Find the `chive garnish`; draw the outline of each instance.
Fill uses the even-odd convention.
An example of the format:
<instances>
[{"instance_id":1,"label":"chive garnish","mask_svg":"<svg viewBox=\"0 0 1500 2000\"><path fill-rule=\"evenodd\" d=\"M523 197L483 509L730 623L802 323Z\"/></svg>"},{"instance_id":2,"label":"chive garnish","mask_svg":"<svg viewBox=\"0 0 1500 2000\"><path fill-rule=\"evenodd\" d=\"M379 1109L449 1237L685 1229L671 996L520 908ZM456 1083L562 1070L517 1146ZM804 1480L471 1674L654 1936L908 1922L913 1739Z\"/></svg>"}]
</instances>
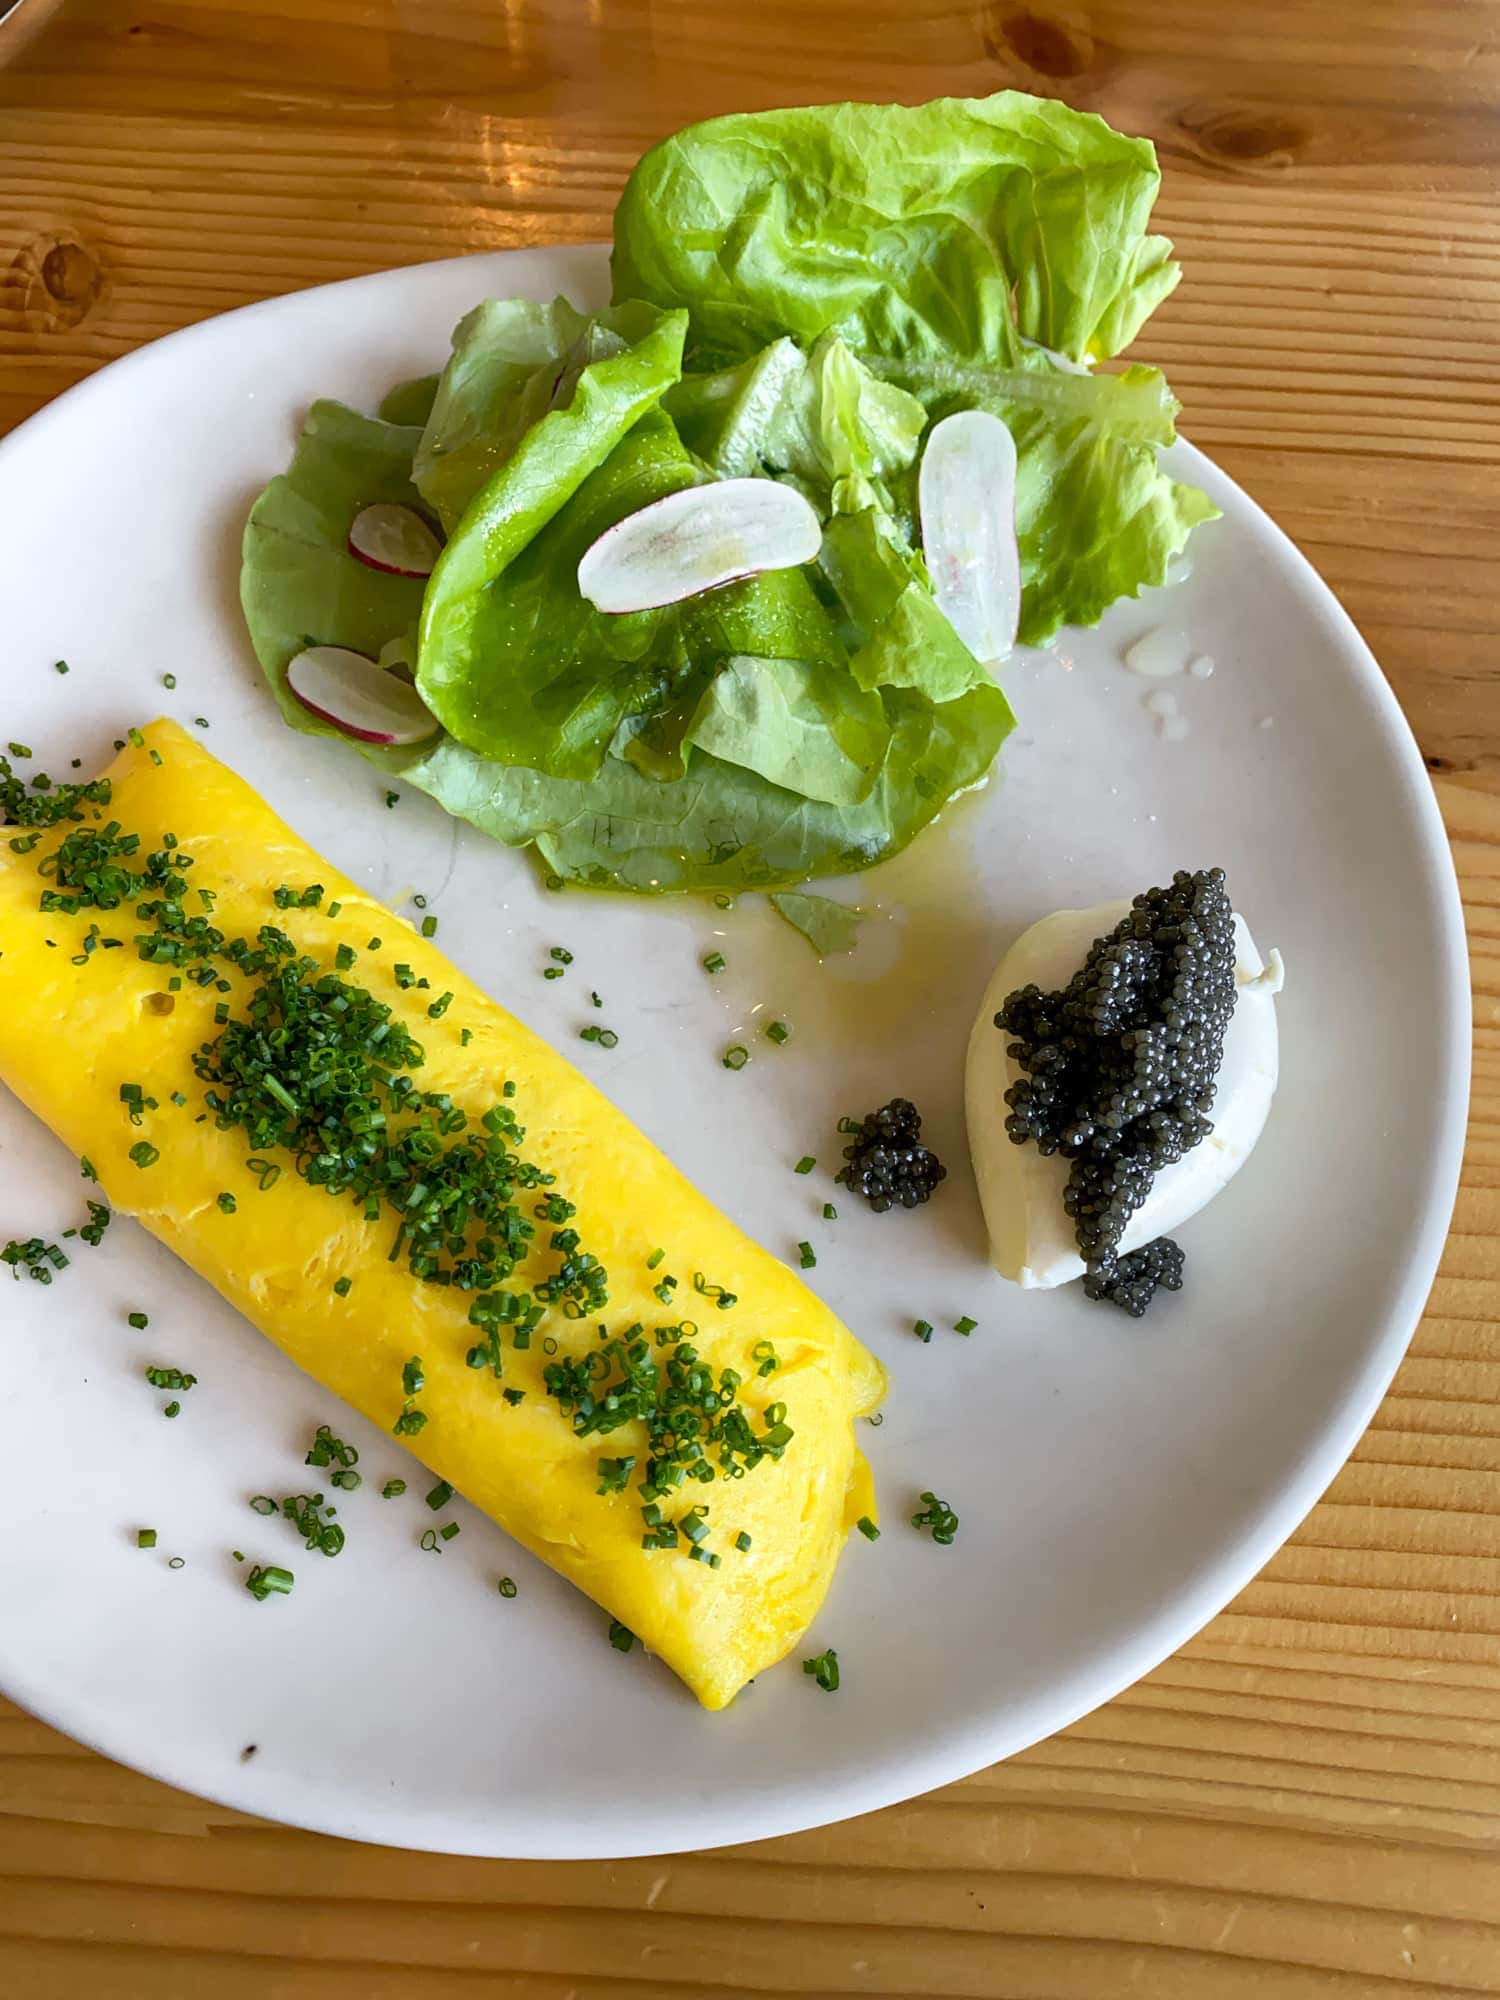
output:
<instances>
[{"instance_id":1,"label":"chive garnish","mask_svg":"<svg viewBox=\"0 0 1500 2000\"><path fill-rule=\"evenodd\" d=\"M580 1030L580 1039L597 1044L607 1049L612 1049L618 1045L619 1035L612 1029L591 1025Z\"/></svg>"},{"instance_id":2,"label":"chive garnish","mask_svg":"<svg viewBox=\"0 0 1500 2000\"><path fill-rule=\"evenodd\" d=\"M393 1426L393 1431L396 1435L407 1436L417 1435L425 1426L427 1419L426 1413L415 1409L402 1412Z\"/></svg>"},{"instance_id":3,"label":"chive garnish","mask_svg":"<svg viewBox=\"0 0 1500 2000\"><path fill-rule=\"evenodd\" d=\"M803 1661L803 1671L814 1678L819 1689L826 1692L836 1692L840 1685L840 1673L837 1652L831 1648Z\"/></svg>"},{"instance_id":4,"label":"chive garnish","mask_svg":"<svg viewBox=\"0 0 1500 2000\"><path fill-rule=\"evenodd\" d=\"M789 1040L790 1030L785 1022L780 1020L775 1020L766 1025L764 1032L767 1038L777 1045L783 1045Z\"/></svg>"},{"instance_id":5,"label":"chive garnish","mask_svg":"<svg viewBox=\"0 0 1500 2000\"><path fill-rule=\"evenodd\" d=\"M181 1403L174 1399L164 1406L162 1413L165 1418L174 1419L181 1413Z\"/></svg>"},{"instance_id":6,"label":"chive garnish","mask_svg":"<svg viewBox=\"0 0 1500 2000\"><path fill-rule=\"evenodd\" d=\"M798 1244L800 1268L804 1270L814 1268L817 1262L816 1254L808 1241L804 1240Z\"/></svg>"},{"instance_id":7,"label":"chive garnish","mask_svg":"<svg viewBox=\"0 0 1500 2000\"><path fill-rule=\"evenodd\" d=\"M429 914L423 918L420 928L421 936L425 939L430 939L436 934L438 923L436 916Z\"/></svg>"},{"instance_id":8,"label":"chive garnish","mask_svg":"<svg viewBox=\"0 0 1500 2000\"><path fill-rule=\"evenodd\" d=\"M384 802L387 809L393 808L399 801L400 794L393 790L387 790L384 794Z\"/></svg>"},{"instance_id":9,"label":"chive garnish","mask_svg":"<svg viewBox=\"0 0 1500 2000\"><path fill-rule=\"evenodd\" d=\"M825 1201L822 1210L822 1218L829 1221L837 1219L838 1212L834 1204Z\"/></svg>"},{"instance_id":10,"label":"chive garnish","mask_svg":"<svg viewBox=\"0 0 1500 2000\"><path fill-rule=\"evenodd\" d=\"M197 1379L195 1375L181 1371L173 1367L147 1366L144 1371L145 1378L154 1388L186 1393L196 1386Z\"/></svg>"},{"instance_id":11,"label":"chive garnish","mask_svg":"<svg viewBox=\"0 0 1500 2000\"><path fill-rule=\"evenodd\" d=\"M911 1516L912 1527L919 1529L928 1528L934 1542L948 1546L954 1541L959 1524L959 1517L946 1502L939 1499L930 1491L923 1491L920 1497L926 1506Z\"/></svg>"},{"instance_id":12,"label":"chive garnish","mask_svg":"<svg viewBox=\"0 0 1500 2000\"><path fill-rule=\"evenodd\" d=\"M636 1637L624 1624L617 1620L612 1620L608 1629L609 1644L616 1650L623 1653L629 1653L636 1643Z\"/></svg>"},{"instance_id":13,"label":"chive garnish","mask_svg":"<svg viewBox=\"0 0 1500 2000\"><path fill-rule=\"evenodd\" d=\"M285 1595L290 1593L294 1584L294 1574L282 1567L254 1565L247 1574L244 1587L260 1602L272 1595Z\"/></svg>"},{"instance_id":14,"label":"chive garnish","mask_svg":"<svg viewBox=\"0 0 1500 2000\"><path fill-rule=\"evenodd\" d=\"M345 1275L335 1280L332 1288L335 1294L341 1297L347 1297L352 1289L352 1279Z\"/></svg>"},{"instance_id":15,"label":"chive garnish","mask_svg":"<svg viewBox=\"0 0 1500 2000\"><path fill-rule=\"evenodd\" d=\"M276 1501L268 1495L256 1495L250 1500L249 1505L252 1510L263 1516L268 1517L276 1514L279 1510Z\"/></svg>"},{"instance_id":16,"label":"chive garnish","mask_svg":"<svg viewBox=\"0 0 1500 2000\"><path fill-rule=\"evenodd\" d=\"M934 1329L932 1323L924 1319L918 1319L913 1324L912 1330L915 1337L924 1343L930 1343Z\"/></svg>"},{"instance_id":17,"label":"chive garnish","mask_svg":"<svg viewBox=\"0 0 1500 2000\"><path fill-rule=\"evenodd\" d=\"M441 1540L445 1542L450 1541L460 1533L460 1524L453 1522L449 1522L442 1527L439 1532Z\"/></svg>"},{"instance_id":18,"label":"chive garnish","mask_svg":"<svg viewBox=\"0 0 1500 2000\"><path fill-rule=\"evenodd\" d=\"M452 1499L454 1490L448 1482L440 1482L425 1495L426 1506L433 1511L439 1511Z\"/></svg>"},{"instance_id":19,"label":"chive garnish","mask_svg":"<svg viewBox=\"0 0 1500 2000\"><path fill-rule=\"evenodd\" d=\"M735 1537L735 1548L741 1552L748 1552L752 1546L752 1538L747 1532L741 1531Z\"/></svg>"},{"instance_id":20,"label":"chive garnish","mask_svg":"<svg viewBox=\"0 0 1500 2000\"><path fill-rule=\"evenodd\" d=\"M800 1175L810 1174L816 1166L816 1159L812 1156L802 1156L793 1170Z\"/></svg>"},{"instance_id":21,"label":"chive garnish","mask_svg":"<svg viewBox=\"0 0 1500 2000\"><path fill-rule=\"evenodd\" d=\"M235 1196L224 1190L217 1195L217 1205L224 1214L234 1214L237 1210L237 1202Z\"/></svg>"},{"instance_id":22,"label":"chive garnish","mask_svg":"<svg viewBox=\"0 0 1500 2000\"><path fill-rule=\"evenodd\" d=\"M169 690L174 690L177 685L177 678L175 674L167 673L161 677L162 686Z\"/></svg>"},{"instance_id":23,"label":"chive garnish","mask_svg":"<svg viewBox=\"0 0 1500 2000\"><path fill-rule=\"evenodd\" d=\"M702 963L704 969L711 974L717 974L723 972L726 966L726 961L723 954L718 951L714 951L703 958Z\"/></svg>"},{"instance_id":24,"label":"chive garnish","mask_svg":"<svg viewBox=\"0 0 1500 2000\"><path fill-rule=\"evenodd\" d=\"M142 1311L131 1311L127 1316L127 1323L134 1329L143 1330L149 1325L148 1315Z\"/></svg>"},{"instance_id":25,"label":"chive garnish","mask_svg":"<svg viewBox=\"0 0 1500 2000\"><path fill-rule=\"evenodd\" d=\"M513 1579L507 1575L500 1578L497 1585L497 1589L500 1596L507 1599L514 1599L518 1594L518 1589Z\"/></svg>"},{"instance_id":26,"label":"chive garnish","mask_svg":"<svg viewBox=\"0 0 1500 2000\"><path fill-rule=\"evenodd\" d=\"M966 1336L971 1334L977 1328L978 1322L973 1318L966 1315L954 1322L954 1332Z\"/></svg>"},{"instance_id":27,"label":"chive garnish","mask_svg":"<svg viewBox=\"0 0 1500 2000\"><path fill-rule=\"evenodd\" d=\"M863 1537L872 1542L879 1539L881 1531L871 1518L867 1515L859 1518L855 1525Z\"/></svg>"},{"instance_id":28,"label":"chive garnish","mask_svg":"<svg viewBox=\"0 0 1500 2000\"><path fill-rule=\"evenodd\" d=\"M442 1553L442 1547L435 1528L428 1528L422 1535L419 1542L419 1547L423 1552L436 1553Z\"/></svg>"},{"instance_id":29,"label":"chive garnish","mask_svg":"<svg viewBox=\"0 0 1500 2000\"><path fill-rule=\"evenodd\" d=\"M70 671L70 667L68 661L60 659L54 662L54 671L60 675L67 675Z\"/></svg>"},{"instance_id":30,"label":"chive garnish","mask_svg":"<svg viewBox=\"0 0 1500 2000\"><path fill-rule=\"evenodd\" d=\"M174 1570L179 1570L185 1566L185 1559L179 1556L174 1556L168 1559L168 1568Z\"/></svg>"},{"instance_id":31,"label":"chive garnish","mask_svg":"<svg viewBox=\"0 0 1500 2000\"><path fill-rule=\"evenodd\" d=\"M751 1357L757 1364L757 1374L763 1378L775 1372L780 1366L779 1359L773 1346L769 1339L762 1339L755 1344L751 1351Z\"/></svg>"},{"instance_id":32,"label":"chive garnish","mask_svg":"<svg viewBox=\"0 0 1500 2000\"><path fill-rule=\"evenodd\" d=\"M387 1499L399 1497L406 1492L406 1482L399 1478L392 1478L385 1483L381 1490L381 1497Z\"/></svg>"},{"instance_id":33,"label":"chive garnish","mask_svg":"<svg viewBox=\"0 0 1500 2000\"><path fill-rule=\"evenodd\" d=\"M141 1549L152 1549L156 1547L158 1539L157 1530L144 1528L137 1531L137 1547Z\"/></svg>"},{"instance_id":34,"label":"chive garnish","mask_svg":"<svg viewBox=\"0 0 1500 2000\"><path fill-rule=\"evenodd\" d=\"M157 1163L160 1158L159 1149L145 1141L140 1141L130 1148L128 1157L138 1169L145 1169Z\"/></svg>"},{"instance_id":35,"label":"chive garnish","mask_svg":"<svg viewBox=\"0 0 1500 2000\"><path fill-rule=\"evenodd\" d=\"M357 1448L348 1444L333 1434L328 1424L320 1424L303 1463L318 1468L335 1465L346 1469L357 1464L359 1456Z\"/></svg>"},{"instance_id":36,"label":"chive garnish","mask_svg":"<svg viewBox=\"0 0 1500 2000\"><path fill-rule=\"evenodd\" d=\"M742 1045L735 1044L727 1048L721 1058L722 1066L731 1071L741 1071L750 1060L748 1050Z\"/></svg>"},{"instance_id":37,"label":"chive garnish","mask_svg":"<svg viewBox=\"0 0 1500 2000\"><path fill-rule=\"evenodd\" d=\"M648 1270L656 1270L665 1258L665 1251L663 1247L658 1247L646 1258L646 1266Z\"/></svg>"}]
</instances>

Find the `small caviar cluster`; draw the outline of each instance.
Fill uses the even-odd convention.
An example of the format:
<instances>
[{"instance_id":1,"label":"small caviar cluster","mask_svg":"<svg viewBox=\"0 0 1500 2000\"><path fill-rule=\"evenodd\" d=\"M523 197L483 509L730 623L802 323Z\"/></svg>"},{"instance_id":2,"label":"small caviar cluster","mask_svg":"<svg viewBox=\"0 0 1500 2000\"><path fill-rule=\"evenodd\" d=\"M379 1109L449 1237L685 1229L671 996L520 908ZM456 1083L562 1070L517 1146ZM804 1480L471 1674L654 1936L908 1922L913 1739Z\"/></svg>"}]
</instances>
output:
<instances>
[{"instance_id":1,"label":"small caviar cluster","mask_svg":"<svg viewBox=\"0 0 1500 2000\"><path fill-rule=\"evenodd\" d=\"M1175 1291L1182 1283L1183 1253L1167 1238L1122 1257L1118 1247L1131 1218L1145 1201L1157 1172L1181 1159L1213 1129L1209 1116L1235 998L1235 921L1220 869L1175 874L1170 885L1136 896L1131 910L1108 936L1096 941L1066 989L1045 993L1033 984L1009 995L994 1019L1009 1037L1008 1054L1023 1073L1007 1093L1009 1138L1072 1161L1064 1202L1086 1267L1086 1294L1141 1316L1159 1286Z\"/></svg>"},{"instance_id":2,"label":"small caviar cluster","mask_svg":"<svg viewBox=\"0 0 1500 2000\"><path fill-rule=\"evenodd\" d=\"M843 1150L846 1164L835 1179L863 1197L877 1214L898 1205L908 1210L926 1202L947 1174L938 1156L920 1142L922 1119L912 1102L897 1097L859 1121L844 1119L838 1129L852 1138Z\"/></svg>"}]
</instances>

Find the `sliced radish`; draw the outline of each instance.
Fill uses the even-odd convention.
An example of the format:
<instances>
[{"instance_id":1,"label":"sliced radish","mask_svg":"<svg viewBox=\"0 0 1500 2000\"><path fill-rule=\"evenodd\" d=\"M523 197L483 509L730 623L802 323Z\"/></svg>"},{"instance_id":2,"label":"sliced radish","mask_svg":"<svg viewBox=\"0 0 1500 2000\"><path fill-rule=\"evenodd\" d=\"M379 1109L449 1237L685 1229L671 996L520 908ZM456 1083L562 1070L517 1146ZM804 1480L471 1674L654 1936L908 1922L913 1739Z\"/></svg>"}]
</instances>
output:
<instances>
[{"instance_id":1,"label":"sliced radish","mask_svg":"<svg viewBox=\"0 0 1500 2000\"><path fill-rule=\"evenodd\" d=\"M350 527L347 542L349 553L373 569L404 576L424 578L430 575L441 552L441 542L426 521L410 508L390 503L377 503L360 510Z\"/></svg>"},{"instance_id":2,"label":"sliced radish","mask_svg":"<svg viewBox=\"0 0 1500 2000\"><path fill-rule=\"evenodd\" d=\"M578 564L578 586L583 596L605 613L625 614L678 602L746 576L803 565L817 555L823 536L817 514L802 494L773 480L741 477L677 491L619 521L595 541Z\"/></svg>"},{"instance_id":3,"label":"sliced radish","mask_svg":"<svg viewBox=\"0 0 1500 2000\"><path fill-rule=\"evenodd\" d=\"M966 646L982 662L1002 660L1013 651L1022 595L1015 523L1017 458L1013 437L1003 420L983 411L964 411L948 416L934 426L923 453L918 482L923 549L937 602Z\"/></svg>"},{"instance_id":4,"label":"sliced radish","mask_svg":"<svg viewBox=\"0 0 1500 2000\"><path fill-rule=\"evenodd\" d=\"M384 745L404 745L418 742L434 734L440 725L412 685L364 655L336 646L312 646L297 654L287 669L288 684L298 701L312 713L359 741Z\"/></svg>"}]
</instances>

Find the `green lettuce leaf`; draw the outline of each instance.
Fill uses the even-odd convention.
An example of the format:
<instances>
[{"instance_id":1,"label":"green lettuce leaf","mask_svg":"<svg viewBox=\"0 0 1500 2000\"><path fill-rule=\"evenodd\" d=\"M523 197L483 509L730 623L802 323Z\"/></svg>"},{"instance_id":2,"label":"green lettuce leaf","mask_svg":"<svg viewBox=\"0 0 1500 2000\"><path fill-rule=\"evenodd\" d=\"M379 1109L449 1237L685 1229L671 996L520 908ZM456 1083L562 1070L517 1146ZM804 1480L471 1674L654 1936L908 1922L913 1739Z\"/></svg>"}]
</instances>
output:
<instances>
[{"instance_id":1,"label":"green lettuce leaf","mask_svg":"<svg viewBox=\"0 0 1500 2000\"><path fill-rule=\"evenodd\" d=\"M833 805L855 805L870 794L889 745L890 732L879 695L853 685L845 668L799 659L734 656L715 674L690 722L686 737L695 747L750 770L786 790Z\"/></svg>"},{"instance_id":2,"label":"green lettuce leaf","mask_svg":"<svg viewBox=\"0 0 1500 2000\"><path fill-rule=\"evenodd\" d=\"M984 683L953 702L937 705L907 693L883 697L891 736L885 757L866 799L850 807L810 801L709 755L695 755L683 779L662 784L612 755L592 783L578 783L488 761L447 737L400 755L399 775L484 832L511 845L533 841L558 881L594 888L648 893L788 887L814 877L866 868L898 851L929 823L953 794L982 781L1014 719L1000 689Z\"/></svg>"},{"instance_id":3,"label":"green lettuce leaf","mask_svg":"<svg viewBox=\"0 0 1500 2000\"><path fill-rule=\"evenodd\" d=\"M414 466L414 481L451 534L471 500L517 448L523 437L553 409L565 407L575 396L583 372L663 334L663 315L632 301L597 315L585 315L560 296L546 305L528 300L487 300L467 314L454 331L452 355L439 381ZM675 376L673 361L680 346L672 324L647 356L647 368L665 363L663 386ZM607 370L590 377L602 397L618 392L621 385Z\"/></svg>"},{"instance_id":4,"label":"green lettuce leaf","mask_svg":"<svg viewBox=\"0 0 1500 2000\"><path fill-rule=\"evenodd\" d=\"M578 562L593 542L619 519L704 477L666 416L653 410L636 421L601 464L530 538L509 528L508 464L476 500L431 579L423 612L417 680L426 700L454 736L486 757L581 781L594 777L623 723L632 723L627 755L658 778L680 776L689 722L709 681L730 657L755 654L835 667L843 658L835 626L801 571L773 572L660 609L622 615L601 614L577 591ZM522 489L523 504L535 500L536 477ZM517 455L530 454L534 432Z\"/></svg>"},{"instance_id":5,"label":"green lettuce leaf","mask_svg":"<svg viewBox=\"0 0 1500 2000\"><path fill-rule=\"evenodd\" d=\"M778 913L808 940L820 957L844 954L855 948L859 926L865 914L858 908L818 895L795 891L781 891L770 894L769 901Z\"/></svg>"},{"instance_id":6,"label":"green lettuce leaf","mask_svg":"<svg viewBox=\"0 0 1500 2000\"><path fill-rule=\"evenodd\" d=\"M341 645L377 658L389 641L414 628L422 605L424 581L376 571L347 552L349 524L364 506L379 502L421 507L410 473L421 430L365 416L333 401L318 401L309 411L288 473L275 477L251 508L242 543L241 601L255 651L287 723L306 733L341 734L311 714L286 688L286 670L292 658L309 643Z\"/></svg>"},{"instance_id":7,"label":"green lettuce leaf","mask_svg":"<svg viewBox=\"0 0 1500 2000\"><path fill-rule=\"evenodd\" d=\"M806 345L833 331L859 353L1014 366L1028 340L1078 359L1121 352L1179 277L1166 240L1145 233L1160 178L1150 142L1116 135L1099 117L1009 90L984 99L941 99L917 107L847 104L727 116L691 127L658 145L636 165L616 212L613 267L615 295L690 307L695 361L739 361L786 333Z\"/></svg>"}]
</instances>

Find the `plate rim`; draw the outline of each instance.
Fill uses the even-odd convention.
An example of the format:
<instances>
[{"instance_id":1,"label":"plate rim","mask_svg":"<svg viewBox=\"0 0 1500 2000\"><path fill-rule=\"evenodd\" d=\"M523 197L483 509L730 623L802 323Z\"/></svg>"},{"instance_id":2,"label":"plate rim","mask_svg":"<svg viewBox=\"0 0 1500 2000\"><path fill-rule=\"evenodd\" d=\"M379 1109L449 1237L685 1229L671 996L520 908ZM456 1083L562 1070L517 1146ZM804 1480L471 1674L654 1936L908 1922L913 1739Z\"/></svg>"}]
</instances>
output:
<instances>
[{"instance_id":1,"label":"plate rim","mask_svg":"<svg viewBox=\"0 0 1500 2000\"><path fill-rule=\"evenodd\" d=\"M453 1824L445 1837L429 1811L340 1810L342 1795L317 1814L271 1807L227 1781L204 1786L197 1773L175 1771L170 1747L117 1742L108 1726L14 1693L0 1659L0 1694L85 1747L199 1799L290 1827L374 1844L481 1858L588 1860L637 1858L795 1834L885 1808L957 1781L1073 1725L1168 1660L1252 1581L1316 1505L1368 1427L1416 1332L1446 1244L1459 1188L1468 1117L1472 1054L1471 974L1459 883L1445 824L1415 735L1368 643L1331 587L1265 508L1197 448L1180 437L1172 458L1190 475L1230 490L1258 522L1276 556L1328 627L1331 640L1358 676L1394 767L1417 842L1416 860L1440 937L1439 977L1447 1000L1438 1024L1443 1107L1429 1146L1428 1200L1380 1338L1345 1385L1329 1420L1298 1466L1217 1559L1067 1685L1066 1696L1035 1718L1041 1702L939 1735L935 1743L869 1764L857 1780L839 1779L834 1798L812 1786L737 1805L732 1827L712 1804L675 1805L643 1840L576 1825L573 1839L517 1847L515 1840L483 1841L474 1826ZM607 244L532 244L400 265L277 294L191 323L120 355L67 388L0 439L0 483L18 449L102 393L112 394L145 359L216 337L225 323L272 319L311 295L349 295L413 272L497 272L535 258L557 271L556 290L609 255ZM479 276L475 297L487 295L488 277ZM666 1837L666 1819L677 1821L681 1833Z\"/></svg>"}]
</instances>

